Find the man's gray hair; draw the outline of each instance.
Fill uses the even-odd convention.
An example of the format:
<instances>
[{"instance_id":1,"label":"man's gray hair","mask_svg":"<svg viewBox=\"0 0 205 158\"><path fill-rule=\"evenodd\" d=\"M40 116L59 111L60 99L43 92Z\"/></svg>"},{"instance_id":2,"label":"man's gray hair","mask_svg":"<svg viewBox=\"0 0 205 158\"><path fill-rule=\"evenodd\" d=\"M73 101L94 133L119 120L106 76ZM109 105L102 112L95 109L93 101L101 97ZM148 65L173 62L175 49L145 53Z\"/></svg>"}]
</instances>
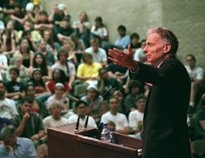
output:
<instances>
[{"instance_id":1,"label":"man's gray hair","mask_svg":"<svg viewBox=\"0 0 205 158\"><path fill-rule=\"evenodd\" d=\"M159 27L155 28L152 28L147 31L146 35L153 34L151 33L156 33L160 35L161 39L165 44L169 43L171 46L171 48L170 53L174 53L174 54L176 53L178 49L178 45L179 43L177 38L174 33L170 30L164 27Z\"/></svg>"},{"instance_id":2,"label":"man's gray hair","mask_svg":"<svg viewBox=\"0 0 205 158\"><path fill-rule=\"evenodd\" d=\"M8 126L4 127L1 131L1 138L3 141L6 135L10 137L13 137L15 134L15 128Z\"/></svg>"}]
</instances>

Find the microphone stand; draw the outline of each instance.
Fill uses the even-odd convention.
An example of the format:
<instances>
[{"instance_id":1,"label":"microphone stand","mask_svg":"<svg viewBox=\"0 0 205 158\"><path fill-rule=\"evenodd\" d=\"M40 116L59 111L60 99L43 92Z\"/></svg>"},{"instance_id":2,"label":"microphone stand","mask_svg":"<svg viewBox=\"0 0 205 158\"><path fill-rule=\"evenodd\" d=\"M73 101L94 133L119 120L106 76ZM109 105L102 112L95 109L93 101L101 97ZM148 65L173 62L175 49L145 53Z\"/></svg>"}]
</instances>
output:
<instances>
[{"instance_id":1,"label":"microphone stand","mask_svg":"<svg viewBox=\"0 0 205 158\"><path fill-rule=\"evenodd\" d=\"M91 110L87 116L84 127L85 131L87 128L87 127L89 116L94 110L98 108L102 105L106 103L114 97L119 93L124 91L124 88L123 88L119 90L116 94L112 96L107 100L105 101L101 104L97 106L93 109Z\"/></svg>"},{"instance_id":2,"label":"microphone stand","mask_svg":"<svg viewBox=\"0 0 205 158\"><path fill-rule=\"evenodd\" d=\"M98 101L103 98L103 96L109 92L111 90L116 87L116 84L114 85L100 97L96 100L90 105L81 112L78 117L75 130L75 134L78 130L79 124L81 114L91 107L93 105Z\"/></svg>"}]
</instances>

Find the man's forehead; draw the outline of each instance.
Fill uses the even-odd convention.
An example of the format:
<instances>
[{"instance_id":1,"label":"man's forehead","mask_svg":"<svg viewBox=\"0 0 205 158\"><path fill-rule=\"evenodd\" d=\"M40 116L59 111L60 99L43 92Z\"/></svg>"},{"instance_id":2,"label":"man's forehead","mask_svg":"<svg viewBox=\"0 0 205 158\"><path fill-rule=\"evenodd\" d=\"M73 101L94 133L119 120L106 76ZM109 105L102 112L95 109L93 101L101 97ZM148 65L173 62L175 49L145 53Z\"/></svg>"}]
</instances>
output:
<instances>
[{"instance_id":1,"label":"man's forehead","mask_svg":"<svg viewBox=\"0 0 205 158\"><path fill-rule=\"evenodd\" d=\"M150 34L149 34L147 38L146 43L150 43L155 42L161 40L160 35L157 33L152 33Z\"/></svg>"}]
</instances>

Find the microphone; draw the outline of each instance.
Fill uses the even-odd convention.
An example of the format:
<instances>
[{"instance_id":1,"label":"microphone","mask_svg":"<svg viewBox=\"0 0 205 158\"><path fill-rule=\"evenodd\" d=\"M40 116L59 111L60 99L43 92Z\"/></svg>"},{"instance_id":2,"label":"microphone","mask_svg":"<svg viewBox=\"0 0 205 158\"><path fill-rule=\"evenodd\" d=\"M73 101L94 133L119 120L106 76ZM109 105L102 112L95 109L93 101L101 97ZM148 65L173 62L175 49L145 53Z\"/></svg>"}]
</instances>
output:
<instances>
[{"instance_id":1,"label":"microphone","mask_svg":"<svg viewBox=\"0 0 205 158\"><path fill-rule=\"evenodd\" d=\"M75 132L78 131L79 123L81 114L91 107L92 106L98 101L104 97L104 95L106 95L110 90L114 89L117 85L115 84L103 94L102 95L101 97L100 97L91 104L80 113L78 117L76 125Z\"/></svg>"},{"instance_id":2,"label":"microphone","mask_svg":"<svg viewBox=\"0 0 205 158\"><path fill-rule=\"evenodd\" d=\"M112 96L107 100L105 101L101 104L97 106L89 112L88 116L87 117L85 122L84 129L88 128L87 127L89 116L92 112L93 111L98 108L102 105L108 102L109 101L119 93L122 92L123 93L125 89L123 88L119 90L116 94Z\"/></svg>"}]
</instances>

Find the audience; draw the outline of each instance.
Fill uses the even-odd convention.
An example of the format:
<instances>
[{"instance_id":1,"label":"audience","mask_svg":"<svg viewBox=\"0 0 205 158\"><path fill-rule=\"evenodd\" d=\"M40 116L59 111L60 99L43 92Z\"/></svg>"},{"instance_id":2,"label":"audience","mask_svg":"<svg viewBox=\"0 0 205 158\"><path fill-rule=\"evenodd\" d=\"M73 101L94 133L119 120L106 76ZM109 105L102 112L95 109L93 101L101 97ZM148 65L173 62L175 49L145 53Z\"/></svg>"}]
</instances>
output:
<instances>
[{"instance_id":1,"label":"audience","mask_svg":"<svg viewBox=\"0 0 205 158\"><path fill-rule=\"evenodd\" d=\"M132 33L130 37L131 42L130 45L132 49L133 53L134 52L139 48L141 47L141 44L139 42L139 38L140 38L138 33L134 32L136 33ZM128 44L125 50L124 48L124 52L128 52Z\"/></svg>"},{"instance_id":2,"label":"audience","mask_svg":"<svg viewBox=\"0 0 205 158\"><path fill-rule=\"evenodd\" d=\"M19 43L19 39L17 30L14 29L14 25L13 21L10 20L7 24L6 28L9 30L10 30L11 34L11 36L14 40L16 45L17 44Z\"/></svg>"},{"instance_id":3,"label":"audience","mask_svg":"<svg viewBox=\"0 0 205 158\"><path fill-rule=\"evenodd\" d=\"M28 16L30 20L34 23L38 21L39 19L40 21L39 15L40 17L40 6L38 5L34 5L33 10L30 12L29 12Z\"/></svg>"}]
</instances>

